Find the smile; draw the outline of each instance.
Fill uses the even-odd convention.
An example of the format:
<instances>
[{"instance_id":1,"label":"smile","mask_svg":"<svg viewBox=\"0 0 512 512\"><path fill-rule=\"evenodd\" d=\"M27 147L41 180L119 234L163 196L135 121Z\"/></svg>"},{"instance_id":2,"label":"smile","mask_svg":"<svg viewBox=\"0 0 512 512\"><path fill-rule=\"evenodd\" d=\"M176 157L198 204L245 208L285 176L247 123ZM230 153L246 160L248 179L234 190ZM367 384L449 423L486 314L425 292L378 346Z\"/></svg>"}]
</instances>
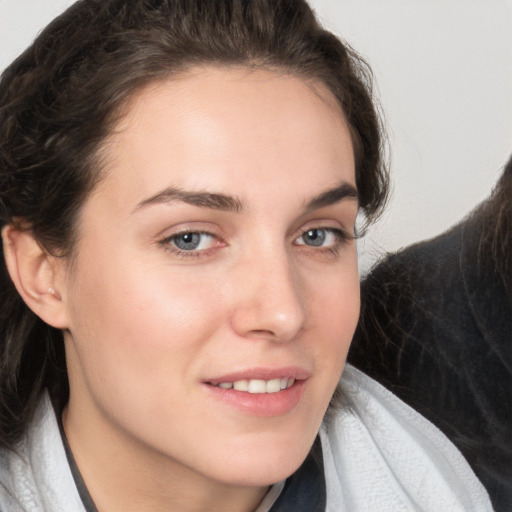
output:
<instances>
[{"instance_id":1,"label":"smile","mask_svg":"<svg viewBox=\"0 0 512 512\"><path fill-rule=\"evenodd\" d=\"M295 382L295 378L276 378L269 380L254 379L246 380L238 380L231 382L221 382L216 386L224 389L233 389L237 391L246 392L254 394L275 393L285 390L291 387Z\"/></svg>"}]
</instances>

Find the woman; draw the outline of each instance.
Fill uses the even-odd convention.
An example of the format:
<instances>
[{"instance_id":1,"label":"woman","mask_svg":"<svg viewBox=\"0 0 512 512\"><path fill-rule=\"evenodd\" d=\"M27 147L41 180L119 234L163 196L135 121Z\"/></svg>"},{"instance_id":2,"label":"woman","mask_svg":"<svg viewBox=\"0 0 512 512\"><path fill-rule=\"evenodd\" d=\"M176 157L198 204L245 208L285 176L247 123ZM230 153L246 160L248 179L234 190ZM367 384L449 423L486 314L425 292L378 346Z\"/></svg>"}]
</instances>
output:
<instances>
[{"instance_id":1,"label":"woman","mask_svg":"<svg viewBox=\"0 0 512 512\"><path fill-rule=\"evenodd\" d=\"M344 44L319 27L309 7L302 1L154 1L81 0L53 22L3 75L0 93L4 304L2 324L2 427L1 508L8 510L227 510L231 511L302 510L491 510L486 494L458 452L429 424L360 373L347 369L341 387L345 404L321 424L338 383L358 316L359 302L355 223L359 211L370 221L381 211L388 182L381 160L381 136L364 65Z\"/></svg>"}]
</instances>

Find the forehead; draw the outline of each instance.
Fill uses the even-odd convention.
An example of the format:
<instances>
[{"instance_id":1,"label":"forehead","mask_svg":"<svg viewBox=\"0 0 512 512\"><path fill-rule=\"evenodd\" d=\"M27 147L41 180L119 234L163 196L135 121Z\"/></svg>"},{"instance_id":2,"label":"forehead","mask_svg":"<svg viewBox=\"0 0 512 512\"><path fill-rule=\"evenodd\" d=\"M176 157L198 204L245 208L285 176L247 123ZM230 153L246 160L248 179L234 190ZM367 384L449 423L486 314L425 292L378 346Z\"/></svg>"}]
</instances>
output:
<instances>
[{"instance_id":1,"label":"forehead","mask_svg":"<svg viewBox=\"0 0 512 512\"><path fill-rule=\"evenodd\" d=\"M137 194L132 201L140 201L140 195L154 193L158 187L174 186L255 196L269 186L291 187L290 177L297 183L318 181L318 189L336 185L342 179L354 183L354 165L351 138L339 103L323 84L303 79L294 75L262 70L250 70L242 68L202 67L193 69L182 75L154 83L139 91L128 104L124 115L105 146L106 177L100 187L116 187L118 196Z\"/></svg>"}]
</instances>

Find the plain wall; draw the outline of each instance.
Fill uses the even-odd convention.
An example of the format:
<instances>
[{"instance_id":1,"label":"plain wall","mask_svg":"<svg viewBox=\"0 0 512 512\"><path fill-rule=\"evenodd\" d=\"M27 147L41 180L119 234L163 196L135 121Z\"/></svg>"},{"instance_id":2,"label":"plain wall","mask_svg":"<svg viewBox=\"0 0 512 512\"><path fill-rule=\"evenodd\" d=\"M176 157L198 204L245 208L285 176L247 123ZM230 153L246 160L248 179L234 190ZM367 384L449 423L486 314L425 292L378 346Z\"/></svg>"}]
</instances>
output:
<instances>
[{"instance_id":1,"label":"plain wall","mask_svg":"<svg viewBox=\"0 0 512 512\"><path fill-rule=\"evenodd\" d=\"M390 139L393 192L387 212L360 243L361 267L364 271L383 253L438 234L460 219L489 194L512 149L512 0L312 0L311 4L327 27L342 37L364 56L373 68ZM0 0L0 70L27 46L41 28L72 2L68 0Z\"/></svg>"}]
</instances>

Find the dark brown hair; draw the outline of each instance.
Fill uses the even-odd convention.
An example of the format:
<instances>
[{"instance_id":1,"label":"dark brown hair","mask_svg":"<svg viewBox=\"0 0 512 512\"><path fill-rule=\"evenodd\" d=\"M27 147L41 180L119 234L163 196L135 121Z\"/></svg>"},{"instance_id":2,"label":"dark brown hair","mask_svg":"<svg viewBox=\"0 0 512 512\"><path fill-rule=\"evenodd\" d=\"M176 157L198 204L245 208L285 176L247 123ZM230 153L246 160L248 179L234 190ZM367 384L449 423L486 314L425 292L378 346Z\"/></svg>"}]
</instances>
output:
<instances>
[{"instance_id":1,"label":"dark brown hair","mask_svg":"<svg viewBox=\"0 0 512 512\"><path fill-rule=\"evenodd\" d=\"M482 230L482 236L479 242L479 248L477 256L480 262L489 259L496 274L502 281L508 295L512 299L512 155L508 161L489 199L482 204L475 214L481 219L481 224L486 227Z\"/></svg>"},{"instance_id":2,"label":"dark brown hair","mask_svg":"<svg viewBox=\"0 0 512 512\"><path fill-rule=\"evenodd\" d=\"M238 65L281 70L323 82L336 97L345 115L351 132L356 160L356 179L360 206L368 222L379 214L387 196L388 179L382 156L382 130L372 94L370 70L352 49L319 25L310 7L301 0L80 0L52 22L25 52L6 69L0 81L0 225L17 223L30 229L46 250L67 257L73 246L77 213L100 176L99 148L115 124L123 107L131 96L144 85L201 64ZM2 263L0 270L0 444L10 447L23 432L44 389L65 402L68 390L62 334L45 324L28 309L17 293Z\"/></svg>"}]
</instances>

